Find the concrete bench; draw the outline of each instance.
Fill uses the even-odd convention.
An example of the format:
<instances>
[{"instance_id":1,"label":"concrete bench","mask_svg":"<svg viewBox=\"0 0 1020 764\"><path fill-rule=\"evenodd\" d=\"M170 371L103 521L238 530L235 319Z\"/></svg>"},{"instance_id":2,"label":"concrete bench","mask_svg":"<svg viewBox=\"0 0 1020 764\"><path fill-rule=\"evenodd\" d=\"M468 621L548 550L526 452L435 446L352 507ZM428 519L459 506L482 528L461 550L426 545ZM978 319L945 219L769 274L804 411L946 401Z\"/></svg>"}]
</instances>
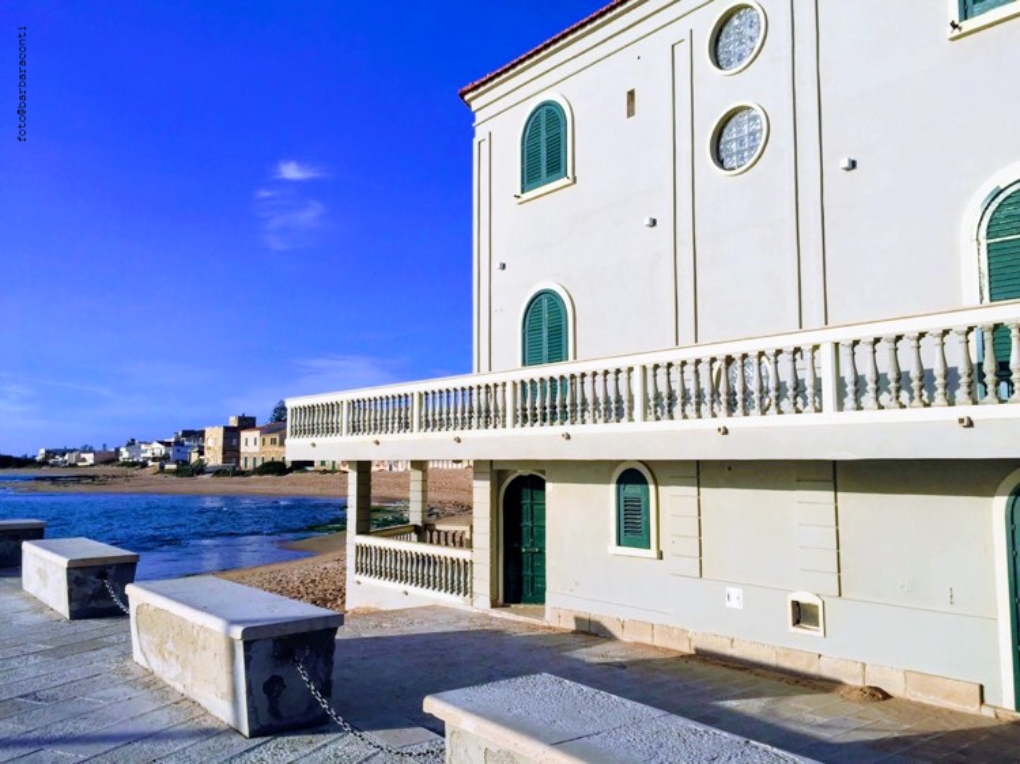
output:
<instances>
[{"instance_id":1,"label":"concrete bench","mask_svg":"<svg viewBox=\"0 0 1020 764\"><path fill-rule=\"evenodd\" d=\"M42 539L45 533L46 522L32 519L9 519L0 521L0 568L16 567L21 565L22 547L22 541L28 541Z\"/></svg>"},{"instance_id":2,"label":"concrete bench","mask_svg":"<svg viewBox=\"0 0 1020 764\"><path fill-rule=\"evenodd\" d=\"M85 538L73 538L25 541L22 547L22 588L70 620L124 615L106 588L107 581L123 602L125 587L133 581L139 556L126 550Z\"/></svg>"},{"instance_id":3,"label":"concrete bench","mask_svg":"<svg viewBox=\"0 0 1020 764\"><path fill-rule=\"evenodd\" d=\"M315 687L329 700L331 693L336 629L344 623L342 614L211 576L198 576L180 579L137 583L128 587L134 660L249 738L322 723L327 717L300 677L292 660L297 652Z\"/></svg>"},{"instance_id":4,"label":"concrete bench","mask_svg":"<svg viewBox=\"0 0 1020 764\"><path fill-rule=\"evenodd\" d=\"M558 763L601 762L608 764L635 764L713 761L737 761L748 764L787 764L811 761L632 701L548 674L536 674L427 696L424 701L423 709L445 721L447 761L471 764L494 761Z\"/></svg>"}]
</instances>

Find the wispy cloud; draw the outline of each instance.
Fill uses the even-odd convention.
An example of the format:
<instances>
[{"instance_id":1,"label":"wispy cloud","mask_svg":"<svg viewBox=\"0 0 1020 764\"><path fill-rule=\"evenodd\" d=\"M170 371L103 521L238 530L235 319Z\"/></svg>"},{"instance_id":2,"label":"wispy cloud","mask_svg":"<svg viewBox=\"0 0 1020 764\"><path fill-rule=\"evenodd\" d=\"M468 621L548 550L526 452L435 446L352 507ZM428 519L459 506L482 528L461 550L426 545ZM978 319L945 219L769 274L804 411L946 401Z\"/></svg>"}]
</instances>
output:
<instances>
[{"instance_id":1,"label":"wispy cloud","mask_svg":"<svg viewBox=\"0 0 1020 764\"><path fill-rule=\"evenodd\" d=\"M280 193L270 197L264 197L256 200L256 213L262 221L262 239L269 248L276 251L284 251L313 245L316 240L315 234L323 226L326 209L321 202L296 195Z\"/></svg>"},{"instance_id":2,"label":"wispy cloud","mask_svg":"<svg viewBox=\"0 0 1020 764\"><path fill-rule=\"evenodd\" d=\"M261 221L262 240L273 251L284 251L313 246L317 241L317 234L325 223L326 207L322 202L303 193L290 181L302 181L326 177L326 173L316 166L292 160L280 160L269 185L257 188L254 193L255 213Z\"/></svg>"},{"instance_id":3,"label":"wispy cloud","mask_svg":"<svg viewBox=\"0 0 1020 764\"><path fill-rule=\"evenodd\" d=\"M324 177L325 173L317 167L292 160L281 160L278 164L278 168L275 177L277 179L291 181L301 181Z\"/></svg>"}]
</instances>

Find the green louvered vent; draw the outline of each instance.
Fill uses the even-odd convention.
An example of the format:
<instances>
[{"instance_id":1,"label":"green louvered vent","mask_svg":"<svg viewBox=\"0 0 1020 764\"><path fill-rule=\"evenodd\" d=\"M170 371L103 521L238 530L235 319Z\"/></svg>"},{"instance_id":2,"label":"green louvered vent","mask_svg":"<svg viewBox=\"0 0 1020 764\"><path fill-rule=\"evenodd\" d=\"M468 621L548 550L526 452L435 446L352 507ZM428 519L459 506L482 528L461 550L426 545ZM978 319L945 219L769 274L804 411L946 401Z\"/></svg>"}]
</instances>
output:
<instances>
[{"instance_id":1,"label":"green louvered vent","mask_svg":"<svg viewBox=\"0 0 1020 764\"><path fill-rule=\"evenodd\" d=\"M994 301L1020 299L1020 187L1008 195L997 207L989 220L986 232L988 266L989 300ZM995 330L993 344L996 357L1001 369L1008 366L1011 348L1009 331L1004 327Z\"/></svg>"},{"instance_id":2,"label":"green louvered vent","mask_svg":"<svg viewBox=\"0 0 1020 764\"><path fill-rule=\"evenodd\" d=\"M650 531L649 488L647 481L642 473L635 469L627 469L619 477L617 483L617 546L650 549Z\"/></svg>"},{"instance_id":3,"label":"green louvered vent","mask_svg":"<svg viewBox=\"0 0 1020 764\"><path fill-rule=\"evenodd\" d=\"M960 0L960 17L962 20L973 18L997 7L1008 4L1016 0Z\"/></svg>"},{"instance_id":4,"label":"green louvered vent","mask_svg":"<svg viewBox=\"0 0 1020 764\"><path fill-rule=\"evenodd\" d=\"M522 190L526 192L566 176L566 120L562 107L552 102L543 102L533 111L526 124L523 137L522 150Z\"/></svg>"},{"instance_id":5,"label":"green louvered vent","mask_svg":"<svg viewBox=\"0 0 1020 764\"><path fill-rule=\"evenodd\" d=\"M542 291L533 298L526 311L523 330L523 365L530 366L567 361L567 327L566 312L562 299L552 291Z\"/></svg>"}]
</instances>

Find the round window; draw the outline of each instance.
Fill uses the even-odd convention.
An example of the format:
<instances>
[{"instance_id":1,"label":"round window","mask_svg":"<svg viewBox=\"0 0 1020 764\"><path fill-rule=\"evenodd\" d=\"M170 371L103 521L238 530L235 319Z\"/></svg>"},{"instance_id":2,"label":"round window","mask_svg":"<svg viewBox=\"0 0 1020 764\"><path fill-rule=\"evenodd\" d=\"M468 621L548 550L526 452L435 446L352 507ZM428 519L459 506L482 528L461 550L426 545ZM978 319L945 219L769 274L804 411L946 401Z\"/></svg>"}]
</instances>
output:
<instances>
[{"instance_id":1,"label":"round window","mask_svg":"<svg viewBox=\"0 0 1020 764\"><path fill-rule=\"evenodd\" d=\"M749 166L757 159L764 147L767 126L764 114L753 106L741 106L730 112L724 117L715 133L713 152L715 161L720 168L729 172L737 172Z\"/></svg>"},{"instance_id":2,"label":"round window","mask_svg":"<svg viewBox=\"0 0 1020 764\"><path fill-rule=\"evenodd\" d=\"M749 64L758 51L764 36L764 19L762 13L755 7L748 5L740 5L723 16L712 38L711 51L714 64L724 72L734 72Z\"/></svg>"}]
</instances>

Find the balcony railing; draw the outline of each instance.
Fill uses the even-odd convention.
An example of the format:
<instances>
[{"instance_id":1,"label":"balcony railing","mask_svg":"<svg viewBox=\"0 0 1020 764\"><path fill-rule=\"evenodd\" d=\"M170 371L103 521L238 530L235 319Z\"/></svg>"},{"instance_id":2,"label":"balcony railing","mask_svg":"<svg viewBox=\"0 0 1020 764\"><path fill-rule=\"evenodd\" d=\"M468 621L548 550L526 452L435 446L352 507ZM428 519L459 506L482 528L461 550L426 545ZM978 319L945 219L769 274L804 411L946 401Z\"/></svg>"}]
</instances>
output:
<instances>
[{"instance_id":1,"label":"balcony railing","mask_svg":"<svg viewBox=\"0 0 1020 764\"><path fill-rule=\"evenodd\" d=\"M603 428L626 423L679 422L720 418L796 416L937 408L1020 403L1020 301L951 312L729 342L699 345L601 360L564 363L288 400L290 438L343 438L479 431L502 431L560 426Z\"/></svg>"},{"instance_id":2,"label":"balcony railing","mask_svg":"<svg viewBox=\"0 0 1020 764\"><path fill-rule=\"evenodd\" d=\"M355 575L368 579L393 585L424 595L466 603L470 602L472 591L472 549L449 547L403 540L410 533L414 533L414 526L403 526L380 533L355 536Z\"/></svg>"}]
</instances>

